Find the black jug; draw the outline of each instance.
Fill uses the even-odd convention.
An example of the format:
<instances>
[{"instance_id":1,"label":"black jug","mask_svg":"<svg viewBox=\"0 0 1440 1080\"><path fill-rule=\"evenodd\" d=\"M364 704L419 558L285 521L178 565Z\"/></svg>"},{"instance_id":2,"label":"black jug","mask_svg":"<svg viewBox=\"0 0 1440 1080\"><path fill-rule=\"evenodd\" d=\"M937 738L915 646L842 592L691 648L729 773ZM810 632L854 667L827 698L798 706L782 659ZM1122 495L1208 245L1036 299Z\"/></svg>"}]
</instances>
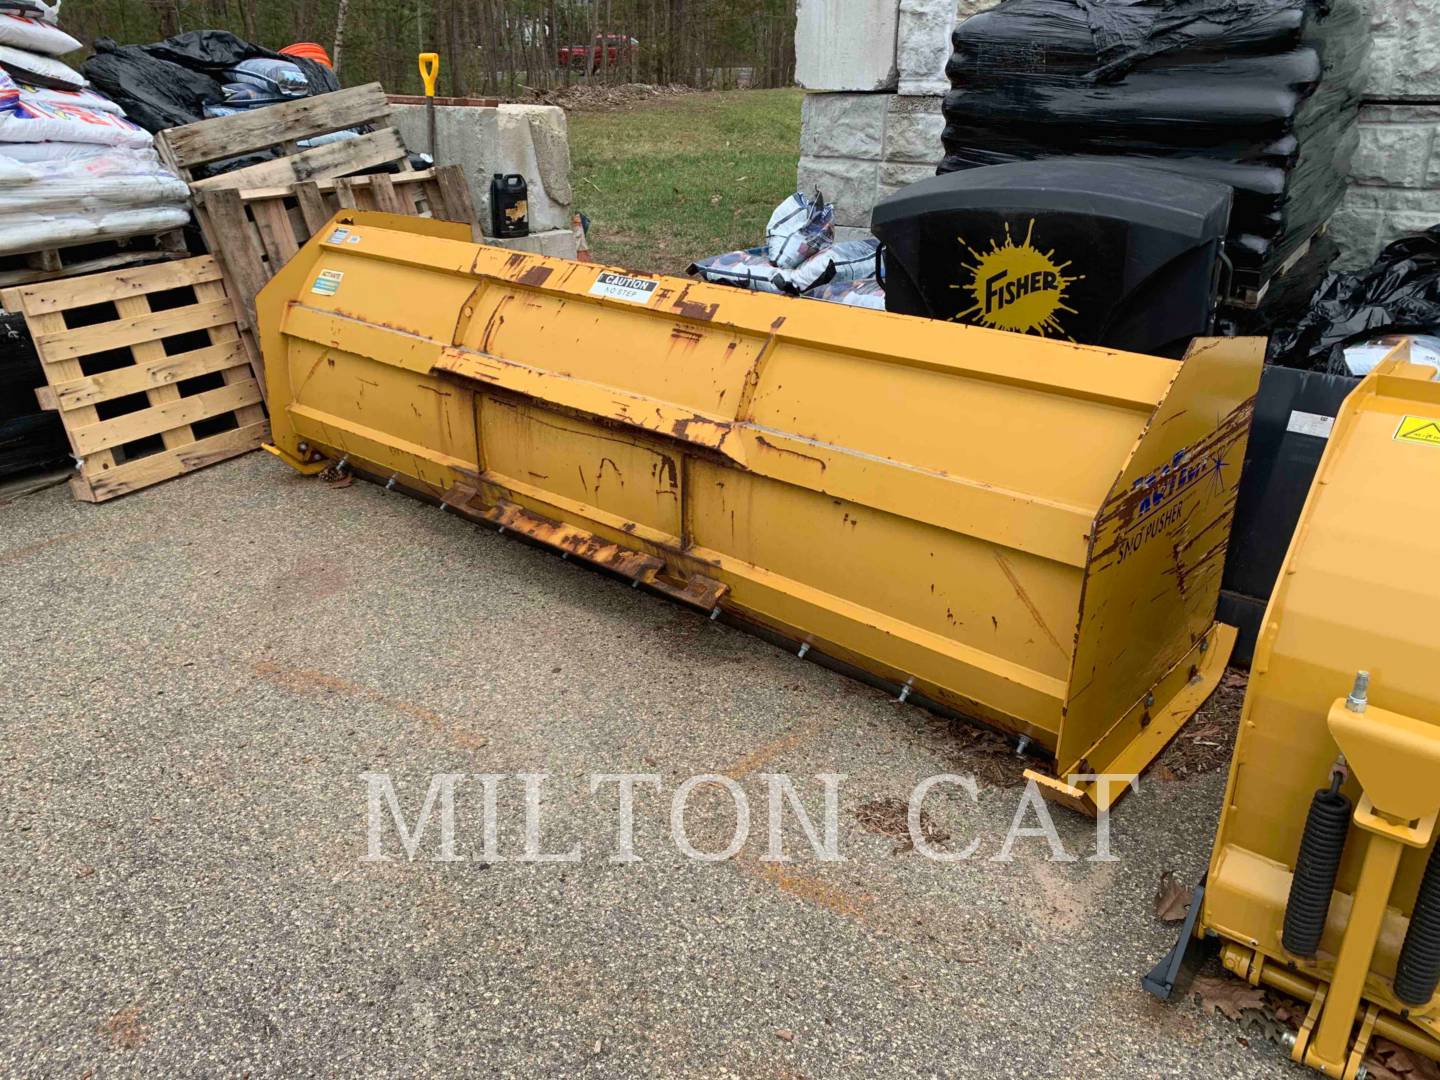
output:
<instances>
[{"instance_id":1,"label":"black jug","mask_svg":"<svg viewBox=\"0 0 1440 1080\"><path fill-rule=\"evenodd\" d=\"M525 178L518 174L506 175L495 173L490 184L490 199L492 234L499 239L529 236L528 211L528 190Z\"/></svg>"}]
</instances>

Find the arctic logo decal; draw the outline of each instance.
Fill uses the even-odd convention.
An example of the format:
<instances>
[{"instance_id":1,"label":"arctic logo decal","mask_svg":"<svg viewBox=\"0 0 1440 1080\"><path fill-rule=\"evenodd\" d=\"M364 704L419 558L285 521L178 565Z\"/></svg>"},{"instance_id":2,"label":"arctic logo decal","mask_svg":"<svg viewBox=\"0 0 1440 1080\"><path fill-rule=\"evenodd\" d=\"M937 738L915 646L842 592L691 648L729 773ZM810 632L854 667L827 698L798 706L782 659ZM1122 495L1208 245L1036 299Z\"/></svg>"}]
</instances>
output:
<instances>
[{"instance_id":1,"label":"arctic logo decal","mask_svg":"<svg viewBox=\"0 0 1440 1080\"><path fill-rule=\"evenodd\" d=\"M951 286L969 291L972 305L955 316L955 320L975 323L997 329L1048 336L1068 337L1060 321L1061 313L1076 313L1065 302L1067 288L1084 277L1065 274L1070 262L1057 262L1054 251L1040 251L1034 240L1034 219L1030 220L1025 238L1019 245L1014 242L1007 223L1003 243L991 239L989 250L977 251L960 237L960 244L975 261L964 265L971 276L969 284Z\"/></svg>"}]
</instances>

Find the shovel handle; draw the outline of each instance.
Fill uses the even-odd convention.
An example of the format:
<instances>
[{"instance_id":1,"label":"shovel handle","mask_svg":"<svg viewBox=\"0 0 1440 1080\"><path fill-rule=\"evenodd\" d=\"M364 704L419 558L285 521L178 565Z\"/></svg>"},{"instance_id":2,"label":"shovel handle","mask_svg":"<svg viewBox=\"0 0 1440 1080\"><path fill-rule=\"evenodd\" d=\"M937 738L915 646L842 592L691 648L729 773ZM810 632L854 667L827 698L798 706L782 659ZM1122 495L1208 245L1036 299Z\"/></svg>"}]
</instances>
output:
<instances>
[{"instance_id":1,"label":"shovel handle","mask_svg":"<svg viewBox=\"0 0 1440 1080\"><path fill-rule=\"evenodd\" d=\"M418 54L418 61L419 72L423 80L425 96L433 98L435 95L440 63L439 54L432 52Z\"/></svg>"}]
</instances>

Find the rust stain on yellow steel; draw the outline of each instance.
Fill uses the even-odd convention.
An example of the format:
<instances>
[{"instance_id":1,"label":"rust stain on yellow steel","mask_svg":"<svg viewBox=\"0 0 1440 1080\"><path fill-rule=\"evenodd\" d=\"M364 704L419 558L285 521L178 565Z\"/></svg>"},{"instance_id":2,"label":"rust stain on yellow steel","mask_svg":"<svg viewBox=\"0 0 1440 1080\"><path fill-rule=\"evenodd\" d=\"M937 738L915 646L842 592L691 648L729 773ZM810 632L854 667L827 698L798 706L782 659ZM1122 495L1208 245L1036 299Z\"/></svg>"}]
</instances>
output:
<instances>
[{"instance_id":1,"label":"rust stain on yellow steel","mask_svg":"<svg viewBox=\"0 0 1440 1080\"><path fill-rule=\"evenodd\" d=\"M1440 806L1440 793L1426 771L1440 749L1440 622L1431 616L1440 604L1440 581L1433 569L1440 554L1440 506L1431 494L1440 488L1440 448L1407 443L1394 437L1405 415L1440 417L1440 387L1431 368L1409 365L1403 345L1350 395L1340 413L1272 597L1256 652L1198 928L1215 932L1246 954L1253 978L1298 993L1305 985L1335 991L1343 940L1358 896L1373 893L1377 859L1362 873L1367 855L1395 829L1386 821L1356 812L1318 954L1314 959L1292 956L1282 946L1281 933L1294 865L1312 795L1325 784L1340 749L1328 719L1361 668L1370 671L1370 713L1344 728L1347 739L1374 739L1374 745L1353 747L1357 764L1343 790L1363 813L1369 802L1407 817ZM1435 1058L1440 1034L1440 1001L1409 1009L1395 996L1390 983L1432 841L1411 829L1421 845L1402 852L1393 882L1380 881L1373 939L1362 943L1359 978L1341 978L1346 987L1361 988L1360 1010L1379 1009L1376 1030L1391 1038L1411 1031L1410 1044ZM1332 1076L1348 1072L1348 1059L1323 1038L1327 1028L1322 1015L1312 1045L1296 1052ZM1348 1040L1356 1006L1334 1003L1343 994L1329 993L1317 1011L1338 1009L1328 1031ZM1418 749L1423 739L1433 740L1428 753ZM1381 768L1369 759L1383 752Z\"/></svg>"},{"instance_id":2,"label":"rust stain on yellow steel","mask_svg":"<svg viewBox=\"0 0 1440 1080\"><path fill-rule=\"evenodd\" d=\"M338 243L323 229L262 293L258 304L278 446L307 441L494 521L501 511L548 524L537 539L554 543L572 530L663 564L645 583L696 602L713 596L732 615L811 642L815 649L1029 738L1054 755L1059 778L1123 761L1142 767L1158 749L1130 720L1152 690L1180 695L1175 669L1209 637L1262 344L1244 340L1199 342L1183 362L662 278L625 300L593 292L605 268L490 248L384 215L350 211L335 219L348 233Z\"/></svg>"}]
</instances>

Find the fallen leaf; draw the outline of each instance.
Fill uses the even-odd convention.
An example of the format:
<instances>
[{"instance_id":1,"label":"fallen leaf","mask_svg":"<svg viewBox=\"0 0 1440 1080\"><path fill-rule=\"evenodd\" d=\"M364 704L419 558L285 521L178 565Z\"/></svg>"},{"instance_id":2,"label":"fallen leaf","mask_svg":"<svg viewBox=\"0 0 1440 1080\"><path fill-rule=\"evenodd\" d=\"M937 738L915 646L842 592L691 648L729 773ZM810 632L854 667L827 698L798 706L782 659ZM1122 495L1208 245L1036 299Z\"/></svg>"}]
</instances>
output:
<instances>
[{"instance_id":1,"label":"fallen leaf","mask_svg":"<svg viewBox=\"0 0 1440 1080\"><path fill-rule=\"evenodd\" d=\"M789 1029L776 1029L775 1036L782 1041L791 1042L794 1040L795 1036L793 1031Z\"/></svg>"},{"instance_id":2,"label":"fallen leaf","mask_svg":"<svg viewBox=\"0 0 1440 1080\"><path fill-rule=\"evenodd\" d=\"M1190 890L1177 881L1173 872L1167 870L1162 873L1155 900L1155 914L1163 922L1171 923L1183 921L1188 910L1191 894Z\"/></svg>"},{"instance_id":3,"label":"fallen leaf","mask_svg":"<svg viewBox=\"0 0 1440 1080\"><path fill-rule=\"evenodd\" d=\"M1192 983L1192 993L1197 996L1203 1009L1210 1014L1219 1013L1234 1021L1240 1020L1243 1013L1249 1010L1264 1010L1266 1002L1262 991L1237 978L1228 976L1218 977L1197 973Z\"/></svg>"},{"instance_id":4,"label":"fallen leaf","mask_svg":"<svg viewBox=\"0 0 1440 1080\"><path fill-rule=\"evenodd\" d=\"M1440 1064L1429 1058L1409 1050L1383 1038L1376 1038L1372 1044L1367 1062L1369 1076L1375 1080L1437 1080L1440 1076Z\"/></svg>"},{"instance_id":5,"label":"fallen leaf","mask_svg":"<svg viewBox=\"0 0 1440 1080\"><path fill-rule=\"evenodd\" d=\"M1172 782L1178 778L1177 773L1167 765L1159 764L1153 771L1153 778L1161 782Z\"/></svg>"},{"instance_id":6,"label":"fallen leaf","mask_svg":"<svg viewBox=\"0 0 1440 1080\"><path fill-rule=\"evenodd\" d=\"M1222 678L1222 686L1229 689L1237 689L1246 687L1248 684L1248 673L1232 669L1226 671Z\"/></svg>"}]
</instances>

